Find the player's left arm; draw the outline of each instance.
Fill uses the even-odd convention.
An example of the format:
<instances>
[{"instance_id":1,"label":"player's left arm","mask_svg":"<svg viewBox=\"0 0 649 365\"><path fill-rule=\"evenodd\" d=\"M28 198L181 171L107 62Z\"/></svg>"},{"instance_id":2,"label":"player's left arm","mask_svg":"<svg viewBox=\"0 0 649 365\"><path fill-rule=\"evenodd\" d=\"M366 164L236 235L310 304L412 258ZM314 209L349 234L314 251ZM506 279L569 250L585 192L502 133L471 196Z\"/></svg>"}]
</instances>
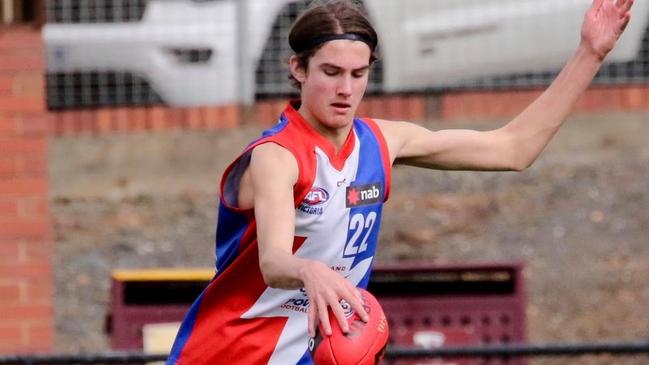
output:
<instances>
[{"instance_id":1,"label":"player's left arm","mask_svg":"<svg viewBox=\"0 0 649 365\"><path fill-rule=\"evenodd\" d=\"M488 170L523 170L532 164L565 120L580 96L586 89L600 68L605 57L612 49L624 30L630 19L630 10L634 0L594 0L583 21L581 32L581 41L574 55L547 89L520 114L502 128L490 131L456 130L431 131L412 123L400 122L377 121L385 135L393 161L397 163L437 169Z\"/></svg>"}]
</instances>

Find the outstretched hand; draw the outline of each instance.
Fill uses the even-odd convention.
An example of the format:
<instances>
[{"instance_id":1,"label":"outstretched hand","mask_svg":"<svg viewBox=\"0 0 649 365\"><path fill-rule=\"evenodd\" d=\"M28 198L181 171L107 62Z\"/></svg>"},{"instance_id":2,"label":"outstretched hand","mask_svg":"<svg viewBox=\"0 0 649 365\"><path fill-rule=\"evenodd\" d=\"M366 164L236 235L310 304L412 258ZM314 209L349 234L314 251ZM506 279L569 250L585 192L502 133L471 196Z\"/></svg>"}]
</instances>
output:
<instances>
[{"instance_id":1,"label":"outstretched hand","mask_svg":"<svg viewBox=\"0 0 649 365\"><path fill-rule=\"evenodd\" d=\"M592 51L601 61L610 52L628 24L631 15L630 10L633 4L634 0L594 0L590 8L587 12L581 30L581 43L587 50Z\"/></svg>"}]
</instances>

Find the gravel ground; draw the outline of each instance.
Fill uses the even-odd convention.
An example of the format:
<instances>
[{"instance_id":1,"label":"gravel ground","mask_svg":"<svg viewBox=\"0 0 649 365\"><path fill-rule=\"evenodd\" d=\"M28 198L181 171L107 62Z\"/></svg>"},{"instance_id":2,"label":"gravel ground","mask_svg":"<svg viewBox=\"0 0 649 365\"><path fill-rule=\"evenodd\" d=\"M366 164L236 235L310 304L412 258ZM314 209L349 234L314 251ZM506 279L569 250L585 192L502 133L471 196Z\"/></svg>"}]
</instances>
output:
<instances>
[{"instance_id":1,"label":"gravel ground","mask_svg":"<svg viewBox=\"0 0 649 365\"><path fill-rule=\"evenodd\" d=\"M392 195L386 208L377 260L382 263L415 259L439 263L524 261L528 297L528 338L533 342L649 339L649 284L649 114L592 115L572 118L531 168L521 173L492 173L425 171L402 166L394 170ZM109 349L109 340L102 330L109 297L110 271L117 268L206 267L213 266L213 243L219 175L227 164L260 129L251 126L237 130L209 133L155 134L51 139L50 145L51 206L56 236L54 264L55 280L56 351L100 351ZM500 125L503 121L487 121L479 123L429 123L430 129L465 127L487 129Z\"/></svg>"}]
</instances>

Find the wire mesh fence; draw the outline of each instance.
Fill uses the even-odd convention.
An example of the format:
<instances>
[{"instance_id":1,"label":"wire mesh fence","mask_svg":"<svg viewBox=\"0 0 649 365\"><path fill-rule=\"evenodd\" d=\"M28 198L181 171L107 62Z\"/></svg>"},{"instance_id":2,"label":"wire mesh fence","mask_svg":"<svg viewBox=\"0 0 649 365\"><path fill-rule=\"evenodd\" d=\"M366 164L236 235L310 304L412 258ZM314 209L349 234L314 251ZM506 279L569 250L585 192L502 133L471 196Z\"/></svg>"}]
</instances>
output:
<instances>
[{"instance_id":1,"label":"wire mesh fence","mask_svg":"<svg viewBox=\"0 0 649 365\"><path fill-rule=\"evenodd\" d=\"M644 364L649 358L649 343L642 342L621 343L543 344L539 345L521 344L513 344L501 346L452 347L432 349L408 348L390 348L386 355L386 365L502 365L523 365L594 364Z\"/></svg>"},{"instance_id":2,"label":"wire mesh fence","mask_svg":"<svg viewBox=\"0 0 649 365\"><path fill-rule=\"evenodd\" d=\"M175 106L214 105L241 102L249 92L258 98L289 95L295 92L288 80L287 60L291 53L286 40L291 25L312 0L46 0L47 23L43 32L47 50L47 92L49 108L56 109L113 105L143 105L164 103ZM374 65L368 91L374 93L422 92L453 89L499 89L526 88L547 85L570 56L579 41L579 27L590 0L355 0L369 16L380 37L380 60ZM595 82L601 84L647 83L649 79L649 6L646 1L636 2L633 20L613 54L608 57L611 63L602 69Z\"/></svg>"}]
</instances>

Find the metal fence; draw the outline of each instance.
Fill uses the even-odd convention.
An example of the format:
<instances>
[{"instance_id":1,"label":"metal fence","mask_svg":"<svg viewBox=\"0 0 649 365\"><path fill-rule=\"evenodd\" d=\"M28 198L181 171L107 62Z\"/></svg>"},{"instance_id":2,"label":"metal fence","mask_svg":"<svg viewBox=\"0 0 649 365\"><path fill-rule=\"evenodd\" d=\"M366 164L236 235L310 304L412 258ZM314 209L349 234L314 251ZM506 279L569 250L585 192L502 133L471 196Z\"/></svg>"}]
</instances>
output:
<instances>
[{"instance_id":1,"label":"metal fence","mask_svg":"<svg viewBox=\"0 0 649 365\"><path fill-rule=\"evenodd\" d=\"M643 365L649 363L649 342L629 342L625 343L555 344L532 345L516 344L506 346L472 347L458 347L431 349L421 349L389 347L386 352L384 360L380 363L386 365L471 365L524 364L535 365L550 364L554 365L565 364L573 364L595 365L614 364L629 365L634 364ZM135 352L117 352L115 353L90 354L40 355L8 356L0 357L0 364L9 365L58 365L91 364L99 365L108 364L144 364L164 361L167 355L147 354Z\"/></svg>"},{"instance_id":2,"label":"metal fence","mask_svg":"<svg viewBox=\"0 0 649 365\"><path fill-rule=\"evenodd\" d=\"M284 96L293 92L287 77L286 61L291 54L286 39L291 24L312 0L46 0L47 23L43 32L47 50L47 94L49 108L56 109L113 105L141 105L163 103L176 106L209 105L245 102L269 96ZM360 1L379 33L381 60L374 66L369 87L371 93L425 92L454 89L529 88L548 84L578 44L580 20L592 0L364 0ZM603 68L595 81L600 84L649 83L649 6L646 1L636 1L633 19L615 53L610 56L611 64Z\"/></svg>"}]
</instances>

